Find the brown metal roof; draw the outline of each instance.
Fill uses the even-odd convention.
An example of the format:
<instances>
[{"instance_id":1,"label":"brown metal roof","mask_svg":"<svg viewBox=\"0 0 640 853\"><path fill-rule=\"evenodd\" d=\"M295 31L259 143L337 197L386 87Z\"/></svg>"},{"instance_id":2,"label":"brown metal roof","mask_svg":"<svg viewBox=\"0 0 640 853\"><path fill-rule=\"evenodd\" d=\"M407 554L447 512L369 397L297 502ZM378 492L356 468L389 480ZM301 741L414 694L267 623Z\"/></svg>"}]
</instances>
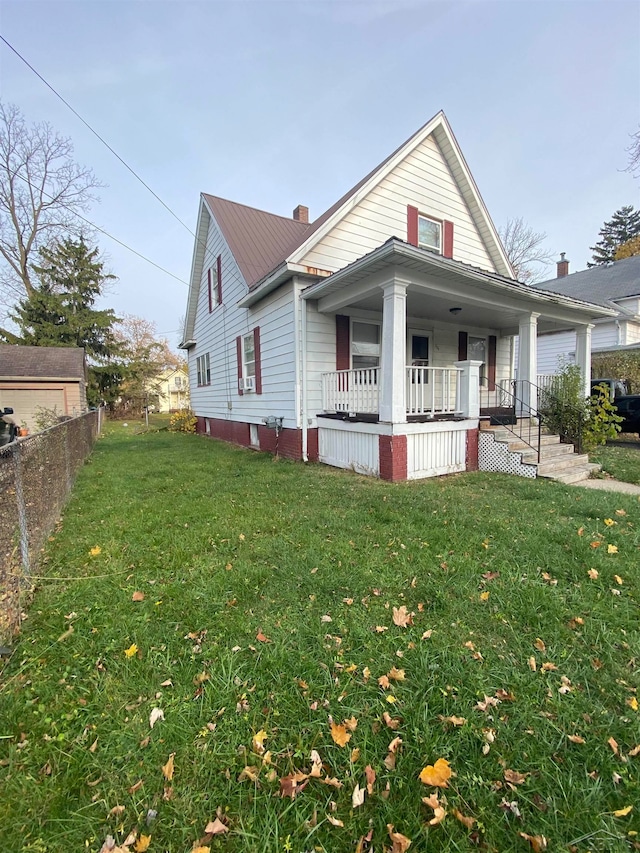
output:
<instances>
[{"instance_id":1,"label":"brown metal roof","mask_svg":"<svg viewBox=\"0 0 640 853\"><path fill-rule=\"evenodd\" d=\"M203 195L212 212L247 283L250 288L283 261L304 239L312 229L311 225L256 209L211 195Z\"/></svg>"},{"instance_id":2,"label":"brown metal roof","mask_svg":"<svg viewBox=\"0 0 640 853\"><path fill-rule=\"evenodd\" d=\"M85 379L85 356L84 349L75 347L43 347L0 344L0 379L8 377L27 377L70 378Z\"/></svg>"}]
</instances>

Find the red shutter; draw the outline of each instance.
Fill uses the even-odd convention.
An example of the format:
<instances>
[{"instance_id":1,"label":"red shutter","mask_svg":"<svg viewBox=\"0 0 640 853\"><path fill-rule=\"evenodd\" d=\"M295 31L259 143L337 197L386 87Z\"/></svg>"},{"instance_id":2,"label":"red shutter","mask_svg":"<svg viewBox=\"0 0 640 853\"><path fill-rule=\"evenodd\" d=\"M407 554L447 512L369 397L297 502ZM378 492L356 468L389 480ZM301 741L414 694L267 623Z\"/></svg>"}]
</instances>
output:
<instances>
[{"instance_id":1,"label":"red shutter","mask_svg":"<svg viewBox=\"0 0 640 853\"><path fill-rule=\"evenodd\" d=\"M221 255L218 255L217 260L217 304L222 304L222 268Z\"/></svg>"},{"instance_id":2,"label":"red shutter","mask_svg":"<svg viewBox=\"0 0 640 853\"><path fill-rule=\"evenodd\" d=\"M207 272L208 294L208 305L209 313L211 313L213 308L212 301L212 291L211 272L211 268L208 268Z\"/></svg>"},{"instance_id":3,"label":"red shutter","mask_svg":"<svg viewBox=\"0 0 640 853\"><path fill-rule=\"evenodd\" d=\"M447 258L453 258L453 249L454 227L453 222L445 220L443 224L444 236L443 255Z\"/></svg>"},{"instance_id":4,"label":"red shutter","mask_svg":"<svg viewBox=\"0 0 640 853\"><path fill-rule=\"evenodd\" d=\"M254 347L255 369L255 391L258 395L262 393L261 359L260 342L260 326L254 328Z\"/></svg>"},{"instance_id":5,"label":"red shutter","mask_svg":"<svg viewBox=\"0 0 640 853\"><path fill-rule=\"evenodd\" d=\"M458 360L463 361L467 360L468 333L461 330L458 335Z\"/></svg>"},{"instance_id":6,"label":"red shutter","mask_svg":"<svg viewBox=\"0 0 640 853\"><path fill-rule=\"evenodd\" d=\"M488 362L487 366L488 380L488 391L495 391L496 370L497 337L491 334L488 338Z\"/></svg>"},{"instance_id":7,"label":"red shutter","mask_svg":"<svg viewBox=\"0 0 640 853\"><path fill-rule=\"evenodd\" d=\"M415 207L407 205L407 242L412 245L418 247L418 209Z\"/></svg>"},{"instance_id":8,"label":"red shutter","mask_svg":"<svg viewBox=\"0 0 640 853\"><path fill-rule=\"evenodd\" d=\"M345 370L349 369L351 365L350 352L350 321L348 316L342 315L336 315L335 319L336 323L336 370Z\"/></svg>"},{"instance_id":9,"label":"red shutter","mask_svg":"<svg viewBox=\"0 0 640 853\"><path fill-rule=\"evenodd\" d=\"M242 379L242 368L243 364L242 353L242 340L241 336L237 336L236 339L237 361L238 395L243 395L243 390L240 389L239 384L239 380Z\"/></svg>"}]
</instances>

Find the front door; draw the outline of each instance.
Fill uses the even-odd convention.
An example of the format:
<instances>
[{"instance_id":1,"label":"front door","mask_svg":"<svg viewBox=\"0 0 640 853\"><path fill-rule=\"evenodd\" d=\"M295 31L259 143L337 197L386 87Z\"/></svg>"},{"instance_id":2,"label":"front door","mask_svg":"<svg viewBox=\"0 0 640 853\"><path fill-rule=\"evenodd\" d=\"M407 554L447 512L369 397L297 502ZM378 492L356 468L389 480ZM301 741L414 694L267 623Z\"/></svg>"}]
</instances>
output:
<instances>
[{"instance_id":1,"label":"front door","mask_svg":"<svg viewBox=\"0 0 640 853\"><path fill-rule=\"evenodd\" d=\"M430 363L430 336L424 332L416 332L410 331L408 343L407 364L413 367L428 367ZM424 375L426 381L428 381L428 373L416 371L416 374Z\"/></svg>"}]
</instances>

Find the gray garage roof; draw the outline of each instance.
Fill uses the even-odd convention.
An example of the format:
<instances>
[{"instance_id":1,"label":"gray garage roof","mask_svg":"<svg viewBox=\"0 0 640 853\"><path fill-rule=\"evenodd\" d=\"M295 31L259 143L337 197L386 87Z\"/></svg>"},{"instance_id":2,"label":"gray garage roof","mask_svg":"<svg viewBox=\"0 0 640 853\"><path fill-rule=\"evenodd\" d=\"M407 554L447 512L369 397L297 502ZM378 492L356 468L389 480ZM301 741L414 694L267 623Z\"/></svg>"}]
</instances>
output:
<instances>
[{"instance_id":1,"label":"gray garage roof","mask_svg":"<svg viewBox=\"0 0 640 853\"><path fill-rule=\"evenodd\" d=\"M85 379L85 354L83 348L71 347L43 347L0 344L0 379L5 379L11 377L23 377L67 379Z\"/></svg>"},{"instance_id":2,"label":"gray garage roof","mask_svg":"<svg viewBox=\"0 0 640 853\"><path fill-rule=\"evenodd\" d=\"M607 266L598 266L563 277L535 283L536 288L550 291L575 298L600 304L610 307L612 301L640 295L640 256L634 256L616 262Z\"/></svg>"}]
</instances>

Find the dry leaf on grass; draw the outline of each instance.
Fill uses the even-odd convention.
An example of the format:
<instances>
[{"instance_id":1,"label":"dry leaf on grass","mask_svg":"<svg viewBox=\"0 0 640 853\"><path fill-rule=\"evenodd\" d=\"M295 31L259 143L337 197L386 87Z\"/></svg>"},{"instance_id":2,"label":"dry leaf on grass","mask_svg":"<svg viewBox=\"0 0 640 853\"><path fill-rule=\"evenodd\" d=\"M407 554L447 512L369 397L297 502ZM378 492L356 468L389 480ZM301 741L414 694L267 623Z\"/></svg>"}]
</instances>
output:
<instances>
[{"instance_id":1,"label":"dry leaf on grass","mask_svg":"<svg viewBox=\"0 0 640 853\"><path fill-rule=\"evenodd\" d=\"M132 601L137 602L143 601L145 597L145 594L141 591L135 591L132 596Z\"/></svg>"},{"instance_id":2,"label":"dry leaf on grass","mask_svg":"<svg viewBox=\"0 0 640 853\"><path fill-rule=\"evenodd\" d=\"M473 827L476 821L473 817L463 815L456 807L452 813L456 819L464 825L467 829L471 830Z\"/></svg>"},{"instance_id":3,"label":"dry leaf on grass","mask_svg":"<svg viewBox=\"0 0 640 853\"><path fill-rule=\"evenodd\" d=\"M578 735L574 734L572 735L568 735L567 737L570 742L577 744L583 744L585 743L585 739Z\"/></svg>"},{"instance_id":4,"label":"dry leaf on grass","mask_svg":"<svg viewBox=\"0 0 640 853\"><path fill-rule=\"evenodd\" d=\"M523 774L511 769L506 769L504 772L504 777L506 781L514 785L520 785L524 783L528 774Z\"/></svg>"},{"instance_id":5,"label":"dry leaf on grass","mask_svg":"<svg viewBox=\"0 0 640 853\"><path fill-rule=\"evenodd\" d=\"M308 775L299 772L295 772L280 779L280 796L295 799L296 795L302 791L308 783L309 778Z\"/></svg>"},{"instance_id":6,"label":"dry leaf on grass","mask_svg":"<svg viewBox=\"0 0 640 853\"><path fill-rule=\"evenodd\" d=\"M446 815L446 810L440 802L437 792L433 792L429 797L423 797L422 802L434 810L434 817L429 821L429 825L435 826L442 822L442 821Z\"/></svg>"},{"instance_id":7,"label":"dry leaf on grass","mask_svg":"<svg viewBox=\"0 0 640 853\"><path fill-rule=\"evenodd\" d=\"M538 835L536 836L532 836L524 832L520 832L519 835L524 839L529 842L534 852L534 853L538 853L547 849L547 840L545 836Z\"/></svg>"},{"instance_id":8,"label":"dry leaf on grass","mask_svg":"<svg viewBox=\"0 0 640 853\"><path fill-rule=\"evenodd\" d=\"M344 823L342 820L335 818L332 815L328 814L326 816L328 821L333 825L339 827L344 827Z\"/></svg>"},{"instance_id":9,"label":"dry leaf on grass","mask_svg":"<svg viewBox=\"0 0 640 853\"><path fill-rule=\"evenodd\" d=\"M151 840L151 835L140 835L136 843L135 848L135 853L145 853L148 851Z\"/></svg>"},{"instance_id":10,"label":"dry leaf on grass","mask_svg":"<svg viewBox=\"0 0 640 853\"><path fill-rule=\"evenodd\" d=\"M456 727L463 726L467 722L466 718L455 716L451 716L445 717L439 714L439 719L443 722L449 723Z\"/></svg>"},{"instance_id":11,"label":"dry leaf on grass","mask_svg":"<svg viewBox=\"0 0 640 853\"><path fill-rule=\"evenodd\" d=\"M405 605L401 605L399 608L393 607L393 621L396 626L402 627L406 627L413 624L413 614L407 612L407 609Z\"/></svg>"},{"instance_id":12,"label":"dry leaf on grass","mask_svg":"<svg viewBox=\"0 0 640 853\"><path fill-rule=\"evenodd\" d=\"M394 665L387 675L388 679L398 681L405 681L405 669L397 669Z\"/></svg>"},{"instance_id":13,"label":"dry leaf on grass","mask_svg":"<svg viewBox=\"0 0 640 853\"><path fill-rule=\"evenodd\" d=\"M387 826L389 837L392 843L391 853L405 853L411 845L412 841L407 837L398 832L394 832L394 824L387 824Z\"/></svg>"},{"instance_id":14,"label":"dry leaf on grass","mask_svg":"<svg viewBox=\"0 0 640 853\"><path fill-rule=\"evenodd\" d=\"M389 713L385 711L382 716L385 723L390 729L395 730L400 726L402 721L401 718L392 718Z\"/></svg>"},{"instance_id":15,"label":"dry leaf on grass","mask_svg":"<svg viewBox=\"0 0 640 853\"><path fill-rule=\"evenodd\" d=\"M365 766L365 775L367 782L367 791L369 795L373 795L373 787L375 783L376 779L376 774L375 770L369 765Z\"/></svg>"},{"instance_id":16,"label":"dry leaf on grass","mask_svg":"<svg viewBox=\"0 0 640 853\"><path fill-rule=\"evenodd\" d=\"M420 781L427 785L437 787L448 787L448 781L452 775L449 763L446 759L440 758L432 765L428 765L423 769L419 775Z\"/></svg>"},{"instance_id":17,"label":"dry leaf on grass","mask_svg":"<svg viewBox=\"0 0 640 853\"><path fill-rule=\"evenodd\" d=\"M130 647L124 650L124 653L127 658L131 658L137 654L139 650L137 645L134 642Z\"/></svg>"},{"instance_id":18,"label":"dry leaf on grass","mask_svg":"<svg viewBox=\"0 0 640 853\"><path fill-rule=\"evenodd\" d=\"M164 776L167 781L171 781L173 777L174 773L174 761L175 753L171 753L165 765L163 765L162 770Z\"/></svg>"},{"instance_id":19,"label":"dry leaf on grass","mask_svg":"<svg viewBox=\"0 0 640 853\"><path fill-rule=\"evenodd\" d=\"M534 643L534 646L537 650L541 652L545 652L546 650L546 645L542 639L537 637Z\"/></svg>"},{"instance_id":20,"label":"dry leaf on grass","mask_svg":"<svg viewBox=\"0 0 640 853\"><path fill-rule=\"evenodd\" d=\"M265 751L264 741L267 737L266 731L261 730L255 734L252 739L252 748L253 752L259 755L263 755Z\"/></svg>"},{"instance_id":21,"label":"dry leaf on grass","mask_svg":"<svg viewBox=\"0 0 640 853\"><path fill-rule=\"evenodd\" d=\"M271 641L260 629L256 635L256 640L260 642L266 643L270 643Z\"/></svg>"},{"instance_id":22,"label":"dry leaf on grass","mask_svg":"<svg viewBox=\"0 0 640 853\"><path fill-rule=\"evenodd\" d=\"M357 782L352 795L352 805L354 809L359 807L363 804L365 799L366 789L360 788Z\"/></svg>"},{"instance_id":23,"label":"dry leaf on grass","mask_svg":"<svg viewBox=\"0 0 640 853\"><path fill-rule=\"evenodd\" d=\"M351 738L351 734L347 730L345 725L335 723L331 721L331 736L335 743L341 747L345 747Z\"/></svg>"},{"instance_id":24,"label":"dry leaf on grass","mask_svg":"<svg viewBox=\"0 0 640 853\"><path fill-rule=\"evenodd\" d=\"M628 815L633 809L633 805L629 805L625 807L617 810L613 811L614 816L619 817L624 817Z\"/></svg>"},{"instance_id":25,"label":"dry leaf on grass","mask_svg":"<svg viewBox=\"0 0 640 853\"><path fill-rule=\"evenodd\" d=\"M228 832L228 828L220 819L216 817L215 821L210 821L205 828L205 833L215 835L222 834Z\"/></svg>"},{"instance_id":26,"label":"dry leaf on grass","mask_svg":"<svg viewBox=\"0 0 640 853\"><path fill-rule=\"evenodd\" d=\"M312 764L311 772L309 774L311 778L320 778L322 774L322 761L318 752L314 748L311 752L310 757Z\"/></svg>"},{"instance_id":27,"label":"dry leaf on grass","mask_svg":"<svg viewBox=\"0 0 640 853\"><path fill-rule=\"evenodd\" d=\"M157 721L165 721L164 712L162 709L156 707L151 710L149 721L150 728L154 729L153 728Z\"/></svg>"}]
</instances>

